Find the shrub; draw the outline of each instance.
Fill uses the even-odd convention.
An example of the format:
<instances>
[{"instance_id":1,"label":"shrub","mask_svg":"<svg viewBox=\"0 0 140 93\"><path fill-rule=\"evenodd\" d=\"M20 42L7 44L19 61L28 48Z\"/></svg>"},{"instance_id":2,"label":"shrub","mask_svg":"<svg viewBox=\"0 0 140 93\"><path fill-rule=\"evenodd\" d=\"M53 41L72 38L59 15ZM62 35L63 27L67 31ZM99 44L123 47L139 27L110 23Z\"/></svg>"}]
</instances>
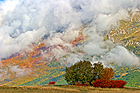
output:
<instances>
[{"instance_id":1,"label":"shrub","mask_svg":"<svg viewBox=\"0 0 140 93\"><path fill-rule=\"evenodd\" d=\"M48 83L50 84L48 85L53 85L57 82L53 81Z\"/></svg>"},{"instance_id":2,"label":"shrub","mask_svg":"<svg viewBox=\"0 0 140 93\"><path fill-rule=\"evenodd\" d=\"M103 79L99 79L98 81L98 79L94 82L93 83L94 87L108 88L124 88L124 85L128 82L126 82L122 80L111 80Z\"/></svg>"},{"instance_id":3,"label":"shrub","mask_svg":"<svg viewBox=\"0 0 140 93\"><path fill-rule=\"evenodd\" d=\"M75 85L78 86L83 86L82 82L76 82Z\"/></svg>"},{"instance_id":4,"label":"shrub","mask_svg":"<svg viewBox=\"0 0 140 93\"><path fill-rule=\"evenodd\" d=\"M124 88L124 84L125 86L127 82L126 82L122 80L111 80L111 84L112 82L111 87L114 88Z\"/></svg>"},{"instance_id":5,"label":"shrub","mask_svg":"<svg viewBox=\"0 0 140 93\"><path fill-rule=\"evenodd\" d=\"M83 86L90 86L90 83L88 82L83 84L85 85Z\"/></svg>"},{"instance_id":6,"label":"shrub","mask_svg":"<svg viewBox=\"0 0 140 93\"><path fill-rule=\"evenodd\" d=\"M93 83L94 87L96 87L107 88L111 87L110 80L104 79L98 79Z\"/></svg>"}]
</instances>

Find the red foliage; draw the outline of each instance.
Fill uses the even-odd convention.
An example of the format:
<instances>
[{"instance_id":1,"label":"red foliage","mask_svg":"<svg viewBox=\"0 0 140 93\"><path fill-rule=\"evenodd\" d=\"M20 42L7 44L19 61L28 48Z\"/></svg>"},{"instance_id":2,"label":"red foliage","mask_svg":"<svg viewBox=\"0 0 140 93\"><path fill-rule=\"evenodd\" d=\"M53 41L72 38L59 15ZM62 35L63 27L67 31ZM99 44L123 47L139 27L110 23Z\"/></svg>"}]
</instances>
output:
<instances>
[{"instance_id":1,"label":"red foliage","mask_svg":"<svg viewBox=\"0 0 140 93\"><path fill-rule=\"evenodd\" d=\"M94 87L98 87L107 88L108 87L109 89L110 85L111 87L110 80L104 79L99 79L98 81L98 79L93 83Z\"/></svg>"},{"instance_id":2,"label":"red foliage","mask_svg":"<svg viewBox=\"0 0 140 93\"><path fill-rule=\"evenodd\" d=\"M127 82L126 82L122 80L111 80L111 87L114 88L124 88L124 84L125 86Z\"/></svg>"},{"instance_id":3,"label":"red foliage","mask_svg":"<svg viewBox=\"0 0 140 93\"><path fill-rule=\"evenodd\" d=\"M80 82L76 82L75 85L78 86L82 86L84 85Z\"/></svg>"},{"instance_id":4,"label":"red foliage","mask_svg":"<svg viewBox=\"0 0 140 93\"><path fill-rule=\"evenodd\" d=\"M83 84L85 85L83 86L90 86L90 83L88 82Z\"/></svg>"},{"instance_id":5,"label":"red foliage","mask_svg":"<svg viewBox=\"0 0 140 93\"><path fill-rule=\"evenodd\" d=\"M53 85L57 82L53 81L48 83L50 84L48 85Z\"/></svg>"},{"instance_id":6,"label":"red foliage","mask_svg":"<svg viewBox=\"0 0 140 93\"><path fill-rule=\"evenodd\" d=\"M128 82L126 82L122 80L112 80L102 79L98 80L98 79L93 83L94 87L108 88L124 88L124 85Z\"/></svg>"}]
</instances>

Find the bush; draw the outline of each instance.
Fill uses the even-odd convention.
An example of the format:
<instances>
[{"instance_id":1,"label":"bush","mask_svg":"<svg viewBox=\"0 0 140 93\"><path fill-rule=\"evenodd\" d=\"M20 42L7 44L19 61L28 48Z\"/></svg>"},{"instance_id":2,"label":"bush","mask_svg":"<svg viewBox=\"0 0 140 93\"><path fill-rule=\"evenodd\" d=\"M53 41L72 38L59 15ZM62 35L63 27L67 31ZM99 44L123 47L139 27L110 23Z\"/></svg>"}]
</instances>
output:
<instances>
[{"instance_id":1,"label":"bush","mask_svg":"<svg viewBox=\"0 0 140 93\"><path fill-rule=\"evenodd\" d=\"M111 87L111 86L110 82L111 84L110 80L104 79L98 79L93 83L94 87L96 87L107 88Z\"/></svg>"},{"instance_id":2,"label":"bush","mask_svg":"<svg viewBox=\"0 0 140 93\"><path fill-rule=\"evenodd\" d=\"M57 82L53 81L48 83L50 84L48 85L53 85Z\"/></svg>"},{"instance_id":3,"label":"bush","mask_svg":"<svg viewBox=\"0 0 140 93\"><path fill-rule=\"evenodd\" d=\"M78 86L83 86L82 82L76 82L75 85Z\"/></svg>"},{"instance_id":4,"label":"bush","mask_svg":"<svg viewBox=\"0 0 140 93\"><path fill-rule=\"evenodd\" d=\"M124 85L128 82L126 82L122 80L111 80L103 79L99 79L98 81L98 79L94 82L93 83L94 87L108 88L124 88Z\"/></svg>"},{"instance_id":5,"label":"bush","mask_svg":"<svg viewBox=\"0 0 140 93\"><path fill-rule=\"evenodd\" d=\"M125 86L127 82L126 82L122 80L111 80L111 87L114 88L124 88L124 84Z\"/></svg>"},{"instance_id":6,"label":"bush","mask_svg":"<svg viewBox=\"0 0 140 93\"><path fill-rule=\"evenodd\" d=\"M88 82L83 84L85 85L83 86L90 86L90 83Z\"/></svg>"}]
</instances>

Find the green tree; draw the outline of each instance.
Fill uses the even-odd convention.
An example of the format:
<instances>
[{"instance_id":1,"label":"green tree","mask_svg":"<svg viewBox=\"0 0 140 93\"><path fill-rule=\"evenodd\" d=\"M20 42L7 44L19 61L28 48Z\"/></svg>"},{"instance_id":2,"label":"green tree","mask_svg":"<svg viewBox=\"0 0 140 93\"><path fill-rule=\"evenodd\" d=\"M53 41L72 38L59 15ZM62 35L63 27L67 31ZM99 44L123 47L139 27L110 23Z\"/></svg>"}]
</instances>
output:
<instances>
[{"instance_id":1,"label":"green tree","mask_svg":"<svg viewBox=\"0 0 140 93\"><path fill-rule=\"evenodd\" d=\"M96 63L93 64L94 66L93 70L94 68L94 74L95 72L96 79L100 79L103 78L104 70L103 66L101 62Z\"/></svg>"},{"instance_id":2,"label":"green tree","mask_svg":"<svg viewBox=\"0 0 140 93\"><path fill-rule=\"evenodd\" d=\"M109 80L110 78L114 77L114 73L112 68L104 68L101 62L95 63L92 65L91 62L87 61L81 61L77 63L76 63L68 68L66 66L66 74L64 75L65 79L66 80L68 84L75 84L77 82L82 82L82 84L90 82L89 83L91 84L92 81L98 79L104 78Z\"/></svg>"},{"instance_id":3,"label":"green tree","mask_svg":"<svg viewBox=\"0 0 140 93\"><path fill-rule=\"evenodd\" d=\"M82 82L82 84L89 82L91 82L91 79L95 76L93 67L92 66L91 62L87 61L81 61L77 63L76 63L70 67L68 69L66 66L66 74L64 75L65 79L68 83L69 84L75 84L77 82Z\"/></svg>"}]
</instances>

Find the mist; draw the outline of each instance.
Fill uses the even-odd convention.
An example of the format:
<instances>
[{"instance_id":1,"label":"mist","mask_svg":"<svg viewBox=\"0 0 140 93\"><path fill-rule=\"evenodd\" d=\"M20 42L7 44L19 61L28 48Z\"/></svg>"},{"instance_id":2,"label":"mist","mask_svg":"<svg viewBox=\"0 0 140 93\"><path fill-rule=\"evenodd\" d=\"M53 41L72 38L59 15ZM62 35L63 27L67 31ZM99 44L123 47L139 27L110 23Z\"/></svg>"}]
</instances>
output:
<instances>
[{"instance_id":1,"label":"mist","mask_svg":"<svg viewBox=\"0 0 140 93\"><path fill-rule=\"evenodd\" d=\"M118 26L118 21L122 19L127 19L128 17L127 10L139 10L140 6L139 0L100 0L102 1L94 0L87 0L89 1L81 0L27 0L29 1L21 0L6 0L0 3L0 59L7 58L13 54L17 53L21 51L29 48L32 43L38 43L44 37L43 42L45 42L47 47L58 45L62 45L68 48L63 50L58 47L51 50L53 56L49 58L45 53L46 51L42 52L42 56L46 57L50 62L54 55L56 59L61 59L62 65L66 60L69 64L73 64L88 57L94 57L90 61L94 62L98 61L107 62L116 62L119 64L123 63L133 65L139 63L139 58L119 44L116 44L109 40L104 42L103 34L109 32L113 28ZM74 46L69 42L75 39L83 26L88 26L83 29L83 34L89 38L86 41L76 46ZM103 57L100 58L93 59L99 55ZM84 51L86 55L82 53L76 50ZM69 55L65 58L61 58L65 55ZM15 69L17 68L19 67L15 67Z\"/></svg>"}]
</instances>

